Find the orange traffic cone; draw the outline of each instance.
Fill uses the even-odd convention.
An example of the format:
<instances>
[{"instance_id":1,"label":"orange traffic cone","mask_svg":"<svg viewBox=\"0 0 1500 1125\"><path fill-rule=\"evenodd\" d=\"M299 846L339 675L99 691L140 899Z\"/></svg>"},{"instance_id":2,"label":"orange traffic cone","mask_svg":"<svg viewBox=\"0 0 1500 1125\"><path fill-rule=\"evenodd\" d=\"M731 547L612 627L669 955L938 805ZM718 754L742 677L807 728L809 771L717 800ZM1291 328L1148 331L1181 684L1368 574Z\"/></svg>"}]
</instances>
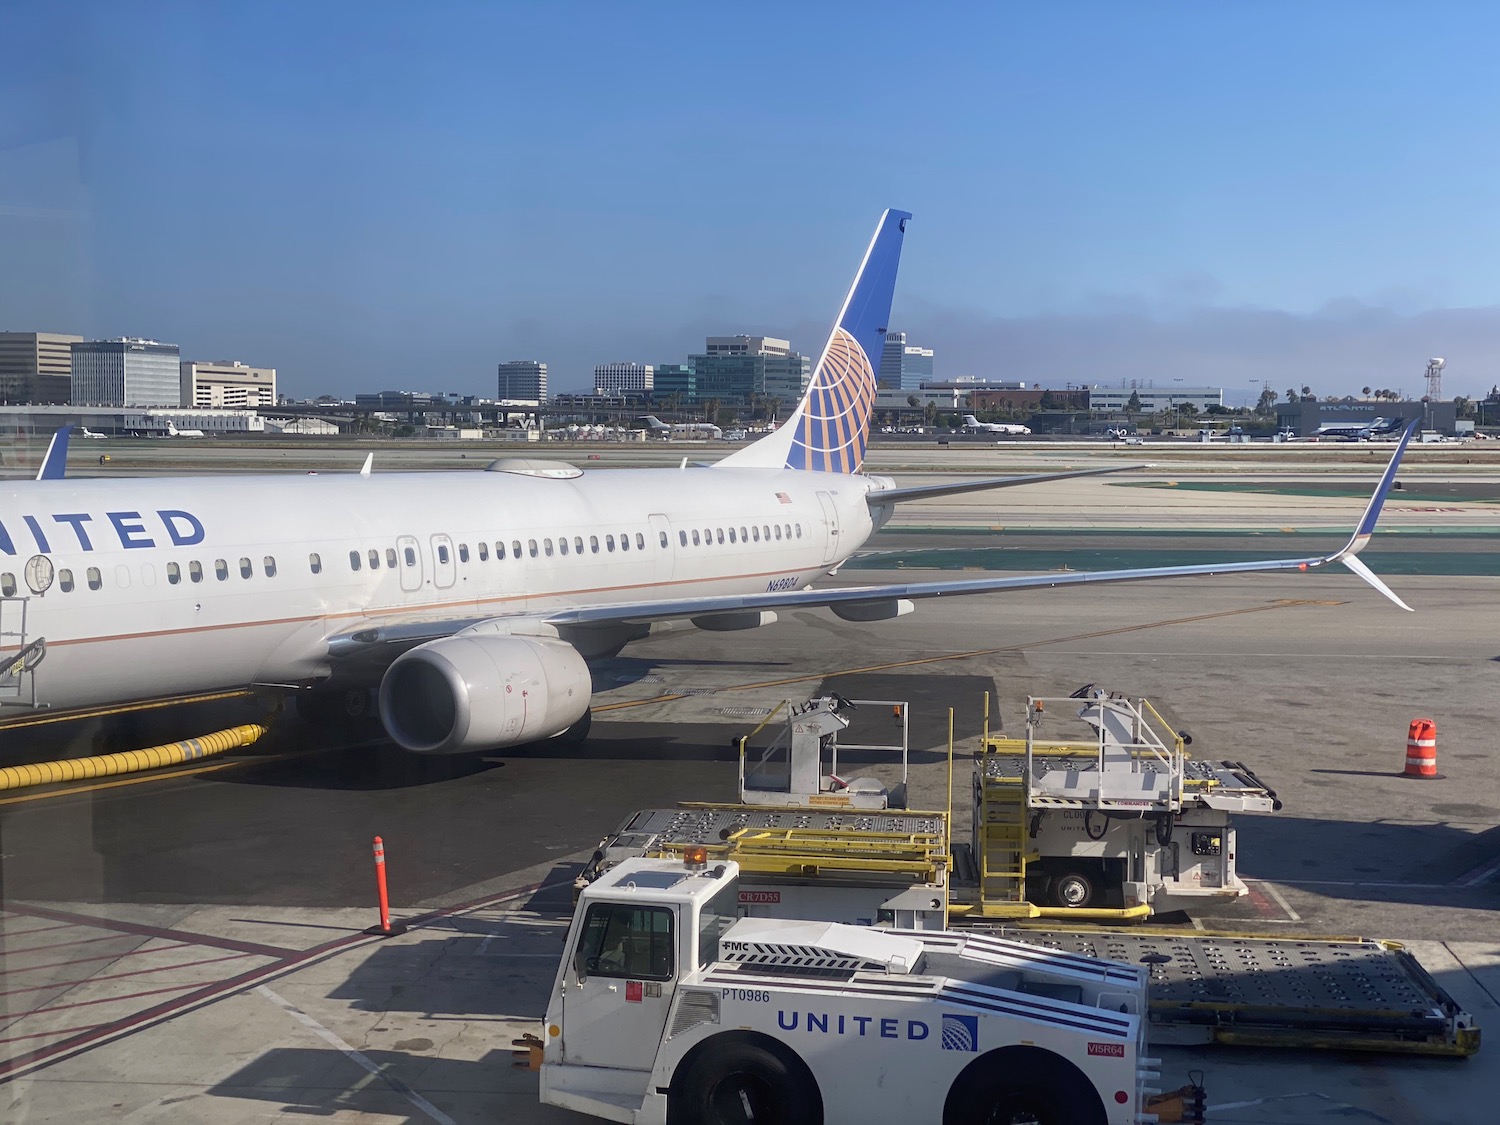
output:
<instances>
[{"instance_id":1,"label":"orange traffic cone","mask_svg":"<svg viewBox=\"0 0 1500 1125\"><path fill-rule=\"evenodd\" d=\"M1409 728L1405 766L1403 776L1422 779L1442 779L1444 775L1437 773L1436 732L1435 722L1428 718L1419 718L1412 721Z\"/></svg>"}]
</instances>

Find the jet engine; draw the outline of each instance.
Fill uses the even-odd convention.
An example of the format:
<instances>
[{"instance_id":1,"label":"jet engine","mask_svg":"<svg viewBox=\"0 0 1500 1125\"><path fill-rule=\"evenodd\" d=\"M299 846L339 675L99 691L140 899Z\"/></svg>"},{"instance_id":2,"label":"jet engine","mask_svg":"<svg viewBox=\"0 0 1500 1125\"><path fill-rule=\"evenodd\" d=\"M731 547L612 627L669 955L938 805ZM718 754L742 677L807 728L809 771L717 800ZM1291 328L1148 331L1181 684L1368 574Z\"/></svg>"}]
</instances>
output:
<instances>
[{"instance_id":1,"label":"jet engine","mask_svg":"<svg viewBox=\"0 0 1500 1125\"><path fill-rule=\"evenodd\" d=\"M550 737L566 730L588 713L592 681L583 659L573 647L559 641L508 635L456 635L422 644L398 657L387 670L379 688L379 714L387 732L403 748L418 753L453 753L507 746Z\"/></svg>"}]
</instances>

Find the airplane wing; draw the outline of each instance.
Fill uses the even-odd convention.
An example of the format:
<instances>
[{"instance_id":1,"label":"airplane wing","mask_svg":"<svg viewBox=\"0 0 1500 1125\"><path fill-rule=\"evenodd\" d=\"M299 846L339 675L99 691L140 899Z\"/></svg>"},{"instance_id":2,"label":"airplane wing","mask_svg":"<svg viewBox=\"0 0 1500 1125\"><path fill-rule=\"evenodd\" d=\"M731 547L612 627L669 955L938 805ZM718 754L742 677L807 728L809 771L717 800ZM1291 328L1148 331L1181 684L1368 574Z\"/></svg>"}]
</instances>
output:
<instances>
[{"instance_id":1,"label":"airplane wing","mask_svg":"<svg viewBox=\"0 0 1500 1125\"><path fill-rule=\"evenodd\" d=\"M1238 562L1084 572L1052 572L1036 575L814 589L672 599L501 614L443 617L417 616L364 623L329 639L329 654L335 659L373 653L375 646L416 644L483 626L511 623L517 631L643 625L667 619L700 618L767 610L827 607L849 620L880 620L910 611L912 601L931 598L1201 576L1282 571L1308 571L1339 562L1403 610L1412 610L1357 557L1369 542L1407 446L1417 425L1413 423L1406 431L1374 491L1350 539L1339 550L1327 555ZM1119 471L1110 469L1019 479L955 486L959 491L1061 477ZM920 488L871 494L871 503L895 493L922 493ZM934 486L940 490L923 495L941 495L946 486Z\"/></svg>"},{"instance_id":2,"label":"airplane wing","mask_svg":"<svg viewBox=\"0 0 1500 1125\"><path fill-rule=\"evenodd\" d=\"M1148 466L1138 465L1125 465L1112 467L1003 478L989 478L961 483L886 489L873 491L867 495L867 503L872 508L883 507L906 501L931 498L977 491L1067 479L1131 471Z\"/></svg>"},{"instance_id":3,"label":"airplane wing","mask_svg":"<svg viewBox=\"0 0 1500 1125\"><path fill-rule=\"evenodd\" d=\"M879 619L905 611L897 606L900 601L951 596L1187 577L1291 570L1308 571L1339 562L1403 610L1412 610L1356 556L1368 544L1406 448L1416 427L1415 422L1404 434L1349 541L1333 554L1269 560L1084 572L1055 572L1038 575L911 583L695 598L559 610L546 614L544 620L553 627L613 623L641 623L664 619L781 608L846 607L852 619Z\"/></svg>"}]
</instances>

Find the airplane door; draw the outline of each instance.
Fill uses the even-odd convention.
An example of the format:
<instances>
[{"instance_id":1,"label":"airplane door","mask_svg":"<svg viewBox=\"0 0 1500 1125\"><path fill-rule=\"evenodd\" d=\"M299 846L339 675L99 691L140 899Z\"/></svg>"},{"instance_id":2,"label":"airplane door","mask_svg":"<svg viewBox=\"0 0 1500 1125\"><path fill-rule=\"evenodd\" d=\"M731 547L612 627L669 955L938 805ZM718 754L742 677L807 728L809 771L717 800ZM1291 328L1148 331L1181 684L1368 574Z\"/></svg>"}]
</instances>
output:
<instances>
[{"instance_id":1,"label":"airplane door","mask_svg":"<svg viewBox=\"0 0 1500 1125\"><path fill-rule=\"evenodd\" d=\"M421 588L423 580L422 558L418 541L415 537L407 535L398 537L397 542L398 564L401 588L406 592L415 592Z\"/></svg>"},{"instance_id":2,"label":"airplane door","mask_svg":"<svg viewBox=\"0 0 1500 1125\"><path fill-rule=\"evenodd\" d=\"M665 514L653 513L648 516L650 527L650 540L647 547L655 559L654 580L660 583L671 581L674 570L675 549L669 522Z\"/></svg>"},{"instance_id":3,"label":"airplane door","mask_svg":"<svg viewBox=\"0 0 1500 1125\"><path fill-rule=\"evenodd\" d=\"M456 564L453 545L450 535L439 533L431 536L431 542L433 565L433 584L440 589L452 587L456 576Z\"/></svg>"},{"instance_id":4,"label":"airplane door","mask_svg":"<svg viewBox=\"0 0 1500 1125\"><path fill-rule=\"evenodd\" d=\"M827 491L817 491L817 497L823 510L827 530L824 551L823 562L827 563L833 560L838 549L840 531L838 514L835 502Z\"/></svg>"}]
</instances>

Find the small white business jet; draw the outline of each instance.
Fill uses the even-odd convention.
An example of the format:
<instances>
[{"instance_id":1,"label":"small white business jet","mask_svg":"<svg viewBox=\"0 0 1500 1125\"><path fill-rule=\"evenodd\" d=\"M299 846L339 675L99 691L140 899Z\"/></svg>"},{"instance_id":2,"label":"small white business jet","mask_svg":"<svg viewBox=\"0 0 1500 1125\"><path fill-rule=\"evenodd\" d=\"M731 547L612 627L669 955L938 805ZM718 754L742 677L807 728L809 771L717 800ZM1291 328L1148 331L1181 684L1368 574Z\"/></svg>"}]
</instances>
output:
<instances>
[{"instance_id":1,"label":"small white business jet","mask_svg":"<svg viewBox=\"0 0 1500 1125\"><path fill-rule=\"evenodd\" d=\"M179 429L172 420L168 420L166 424L167 428L167 436L171 437L192 438L202 438L206 436L205 432L201 429Z\"/></svg>"},{"instance_id":2,"label":"small white business jet","mask_svg":"<svg viewBox=\"0 0 1500 1125\"><path fill-rule=\"evenodd\" d=\"M1331 555L1246 562L856 586L813 586L853 555L904 501L1121 470L1117 467L909 487L860 472L876 393L875 367L888 321L907 213L888 210L881 219L803 398L785 424L710 466L584 472L561 462L503 458L481 471L371 474L369 458L358 474L64 479L66 431L56 437L37 481L0 483L0 631L0 692L30 690L38 706L75 707L247 685L298 690L304 699L333 701L377 683L380 719L393 741L413 752L487 750L587 730L592 687L586 659L616 652L669 618L717 632L767 625L780 610L825 607L846 621L877 622L910 613L918 599L1199 575L1315 569L1339 561L1397 604L1403 603L1355 557L1368 541L1406 443L1398 447L1350 541Z\"/></svg>"},{"instance_id":3,"label":"small white business jet","mask_svg":"<svg viewBox=\"0 0 1500 1125\"><path fill-rule=\"evenodd\" d=\"M653 415L649 415L642 418L651 437L673 439L706 440L723 438L723 430L718 426L709 422L665 423Z\"/></svg>"},{"instance_id":4,"label":"small white business jet","mask_svg":"<svg viewBox=\"0 0 1500 1125\"><path fill-rule=\"evenodd\" d=\"M1001 423L988 423L979 421L973 414L964 414L963 419L963 428L970 431L1002 434L1019 436L1024 435L1030 435L1032 431L1026 425Z\"/></svg>"},{"instance_id":5,"label":"small white business jet","mask_svg":"<svg viewBox=\"0 0 1500 1125\"><path fill-rule=\"evenodd\" d=\"M85 425L81 429L80 437L86 439L103 440L107 439L107 435L91 431Z\"/></svg>"}]
</instances>

